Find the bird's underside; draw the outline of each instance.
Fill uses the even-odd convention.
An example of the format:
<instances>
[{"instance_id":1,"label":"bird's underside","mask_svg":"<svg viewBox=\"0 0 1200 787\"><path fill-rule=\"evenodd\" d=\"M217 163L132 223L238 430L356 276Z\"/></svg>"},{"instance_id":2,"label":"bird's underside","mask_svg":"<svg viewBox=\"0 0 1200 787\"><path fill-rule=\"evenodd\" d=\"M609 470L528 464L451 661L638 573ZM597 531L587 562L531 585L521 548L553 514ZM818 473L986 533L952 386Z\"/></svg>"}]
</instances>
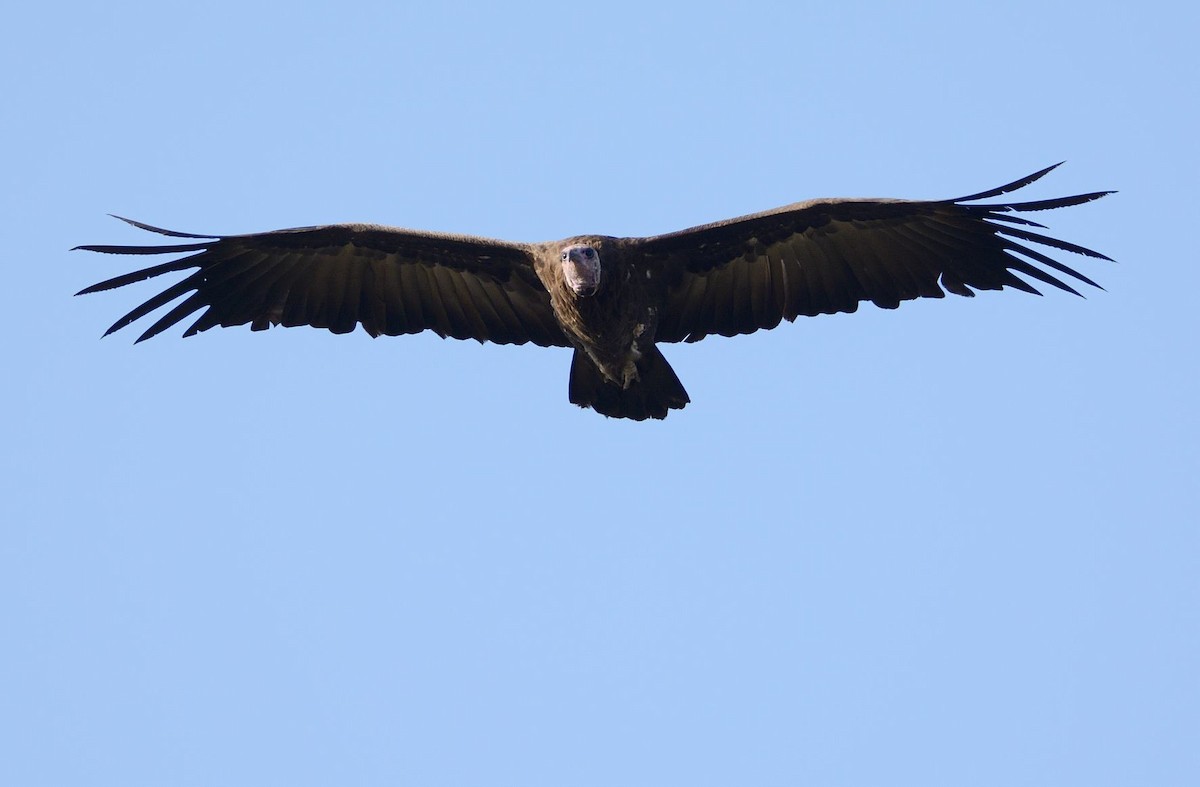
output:
<instances>
[{"instance_id":1,"label":"bird's underside","mask_svg":"<svg viewBox=\"0 0 1200 787\"><path fill-rule=\"evenodd\" d=\"M330 225L233 236L204 236L165 230L125 219L131 225L179 240L160 246L81 245L84 250L127 255L186 254L176 259L113 278L84 289L81 294L116 288L164 274L191 270L190 274L130 311L109 328L106 335L177 301L139 336L139 342L195 315L184 336L219 326L250 325L252 330L305 324L345 334L360 325L372 336L434 331L441 336L498 343L572 347L569 400L611 417L660 419L689 403L688 395L656 344L749 333L803 316L855 311L864 300L889 309L907 300L1011 287L1037 294L1039 290L1017 274L1079 295L1067 281L1098 284L1029 244L1101 259L1103 254L1036 232L1044 227L1020 214L1083 204L1111 192L1099 192L1039 201L981 203L1022 188L1051 171L1053 166L1005 186L951 200L821 199L644 239L586 236L532 244L368 225Z\"/></svg>"}]
</instances>

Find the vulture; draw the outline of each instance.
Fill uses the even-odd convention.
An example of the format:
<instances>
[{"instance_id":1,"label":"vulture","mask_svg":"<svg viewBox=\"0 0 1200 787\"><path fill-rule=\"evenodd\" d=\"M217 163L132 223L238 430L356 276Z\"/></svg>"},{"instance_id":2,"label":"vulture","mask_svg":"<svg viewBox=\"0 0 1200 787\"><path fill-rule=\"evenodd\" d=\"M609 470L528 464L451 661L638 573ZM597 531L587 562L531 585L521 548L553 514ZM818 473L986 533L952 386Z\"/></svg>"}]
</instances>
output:
<instances>
[{"instance_id":1,"label":"vulture","mask_svg":"<svg viewBox=\"0 0 1200 787\"><path fill-rule=\"evenodd\" d=\"M185 234L122 218L131 225L179 241L147 246L85 245L77 249L121 255L187 255L94 284L77 294L100 292L181 270L192 272L118 319L105 336L181 298L138 337L139 343L198 313L184 337L218 326L250 325L251 330L306 325L346 334L360 325L371 337L433 331L442 337L573 349L568 388L570 402L613 418L662 419L691 400L657 344L750 333L801 317L855 311L864 300L889 310L908 300L1010 288L1040 294L1024 277L1079 295L1068 281L1100 286L1032 245L1105 260L1106 255L1034 231L1045 227L1019 214L1079 205L1113 192L1097 192L1037 201L991 201L1035 182L1058 164L1000 187L949 200L817 199L652 237L577 236L550 242L526 243L364 224L341 224L222 236Z\"/></svg>"}]
</instances>

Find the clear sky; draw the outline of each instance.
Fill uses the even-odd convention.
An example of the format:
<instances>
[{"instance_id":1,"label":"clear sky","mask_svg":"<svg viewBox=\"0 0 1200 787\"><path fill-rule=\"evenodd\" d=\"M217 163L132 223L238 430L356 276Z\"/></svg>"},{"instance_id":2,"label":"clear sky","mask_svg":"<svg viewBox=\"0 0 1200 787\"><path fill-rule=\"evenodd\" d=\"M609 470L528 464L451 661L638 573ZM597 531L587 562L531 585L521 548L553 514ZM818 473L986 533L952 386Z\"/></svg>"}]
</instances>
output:
<instances>
[{"instance_id":1,"label":"clear sky","mask_svg":"<svg viewBox=\"0 0 1200 787\"><path fill-rule=\"evenodd\" d=\"M5 15L3 142L3 495L0 501L0 783L8 785L988 785L1183 785L1200 783L1200 557L1197 523L1197 131L1197 13L1190 4L590 3L269 5L214 3L19 4ZM991 188L1063 159L1068 163L1028 192L1030 199L1117 188L1100 202L1040 216L1056 235L1110 254L1117 264L1060 256L1106 287L1085 297L1007 291L801 321L753 336L663 347L694 401L661 424L612 421L567 403L568 351L296 330L216 330L182 341L179 329L134 347L132 330L99 340L110 322L156 291L154 283L76 299L71 293L139 262L67 249L149 239L107 212L191 232L237 233L354 220L533 241L583 233L650 235L819 196L949 197Z\"/></svg>"}]
</instances>

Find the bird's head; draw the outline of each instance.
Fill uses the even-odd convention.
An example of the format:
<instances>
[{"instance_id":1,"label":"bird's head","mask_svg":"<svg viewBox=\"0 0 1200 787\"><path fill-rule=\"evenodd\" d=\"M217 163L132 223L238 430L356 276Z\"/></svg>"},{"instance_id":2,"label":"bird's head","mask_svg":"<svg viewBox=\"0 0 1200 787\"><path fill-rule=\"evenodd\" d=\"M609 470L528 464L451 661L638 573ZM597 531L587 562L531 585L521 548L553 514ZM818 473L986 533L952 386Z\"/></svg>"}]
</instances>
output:
<instances>
[{"instance_id":1,"label":"bird's head","mask_svg":"<svg viewBox=\"0 0 1200 787\"><path fill-rule=\"evenodd\" d=\"M591 245L577 243L562 248L560 252L560 260L565 281L575 295L582 297L592 296L598 291L601 280L601 262L599 252Z\"/></svg>"}]
</instances>

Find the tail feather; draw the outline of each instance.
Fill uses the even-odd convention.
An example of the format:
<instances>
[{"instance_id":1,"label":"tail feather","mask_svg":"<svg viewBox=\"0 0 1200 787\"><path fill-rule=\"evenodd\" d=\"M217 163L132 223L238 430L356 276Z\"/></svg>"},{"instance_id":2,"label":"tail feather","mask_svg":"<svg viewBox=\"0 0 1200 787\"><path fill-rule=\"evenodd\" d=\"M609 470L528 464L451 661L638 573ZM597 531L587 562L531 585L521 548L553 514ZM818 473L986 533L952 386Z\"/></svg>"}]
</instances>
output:
<instances>
[{"instance_id":1,"label":"tail feather","mask_svg":"<svg viewBox=\"0 0 1200 787\"><path fill-rule=\"evenodd\" d=\"M652 346L637 362L639 378L625 389L605 378L599 369L585 353L575 350L572 360L569 382L569 400L582 407L589 407L606 416L616 418L627 418L640 421L649 418L664 419L670 409L681 409L691 400L670 365L657 347Z\"/></svg>"}]
</instances>

